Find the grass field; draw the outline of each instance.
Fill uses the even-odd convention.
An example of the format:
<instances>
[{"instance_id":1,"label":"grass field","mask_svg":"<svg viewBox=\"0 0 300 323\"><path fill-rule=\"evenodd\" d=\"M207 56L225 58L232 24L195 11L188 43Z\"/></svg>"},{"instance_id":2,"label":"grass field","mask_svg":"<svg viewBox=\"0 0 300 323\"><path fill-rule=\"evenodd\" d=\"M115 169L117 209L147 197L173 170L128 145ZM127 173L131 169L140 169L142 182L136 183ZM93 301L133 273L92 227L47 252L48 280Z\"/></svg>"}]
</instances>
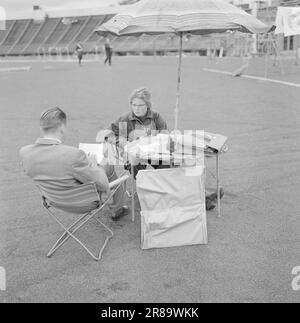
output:
<instances>
[{"instance_id":1,"label":"grass field","mask_svg":"<svg viewBox=\"0 0 300 323\"><path fill-rule=\"evenodd\" d=\"M221 183L226 192L222 203L222 217L218 219L216 210L207 213L209 245L191 246L142 251L140 247L140 227L139 216L134 224L128 217L116 223L106 220L116 234L105 251L101 263L94 262L71 241L50 259L46 258L46 253L60 231L41 207L38 193L32 182L24 175L19 165L18 150L24 145L34 142L39 135L38 120L42 110L56 105L64 109L69 117L67 144L78 146L78 142L94 142L97 130L106 126L119 115L128 110L128 94L137 87L147 86L153 94L153 107L165 117L171 129L174 123L173 112L175 102L177 61L176 57L113 57L113 67L104 66L102 61L84 62L80 69L75 62L0 62L0 110L1 116L0 139L1 143L0 162L0 266L5 267L7 274L7 291L0 293L0 302L288 302L300 302L300 293L292 290L292 268L300 265L300 145L300 91L298 87L208 72L204 68L232 71L241 65L240 59L227 59L212 61L198 57L183 57L181 107L179 121L180 129L201 129L229 136L229 151L221 157ZM281 75L278 67L269 66L268 78L300 84L300 68L289 61L283 61L285 74ZM250 62L248 74L264 77L264 59L257 59ZM95 226L89 225L88 241L90 245L97 246L101 231ZM1 67L31 66L29 72L4 72ZM214 181L210 178L207 185L212 186Z\"/></svg>"}]
</instances>

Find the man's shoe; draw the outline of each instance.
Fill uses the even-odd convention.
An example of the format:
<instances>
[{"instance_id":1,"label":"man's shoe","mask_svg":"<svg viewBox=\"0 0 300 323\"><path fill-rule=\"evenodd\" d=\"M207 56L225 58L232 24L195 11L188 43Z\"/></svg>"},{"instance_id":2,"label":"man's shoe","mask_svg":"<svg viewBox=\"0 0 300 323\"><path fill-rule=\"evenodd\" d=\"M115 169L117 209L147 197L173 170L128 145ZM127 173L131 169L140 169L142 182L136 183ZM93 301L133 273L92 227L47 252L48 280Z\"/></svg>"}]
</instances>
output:
<instances>
[{"instance_id":1,"label":"man's shoe","mask_svg":"<svg viewBox=\"0 0 300 323\"><path fill-rule=\"evenodd\" d=\"M216 200L217 198L217 191L216 191L211 194L206 196L206 198L210 199L211 200ZM220 195L220 200L224 195L224 189L222 188L219 189Z\"/></svg>"},{"instance_id":2,"label":"man's shoe","mask_svg":"<svg viewBox=\"0 0 300 323\"><path fill-rule=\"evenodd\" d=\"M114 215L112 216L112 220L115 221L117 221L122 217L128 214L129 213L129 209L128 206L124 206L122 207L116 211Z\"/></svg>"},{"instance_id":3,"label":"man's shoe","mask_svg":"<svg viewBox=\"0 0 300 323\"><path fill-rule=\"evenodd\" d=\"M206 198L206 210L211 211L209 210L213 210L216 206L216 204L214 200L211 200Z\"/></svg>"},{"instance_id":4,"label":"man's shoe","mask_svg":"<svg viewBox=\"0 0 300 323\"><path fill-rule=\"evenodd\" d=\"M217 203L217 192L215 192L211 194L206 196L206 210L211 210L215 208ZM221 187L219 191L220 193L220 200L224 195L224 189L222 188Z\"/></svg>"}]
</instances>

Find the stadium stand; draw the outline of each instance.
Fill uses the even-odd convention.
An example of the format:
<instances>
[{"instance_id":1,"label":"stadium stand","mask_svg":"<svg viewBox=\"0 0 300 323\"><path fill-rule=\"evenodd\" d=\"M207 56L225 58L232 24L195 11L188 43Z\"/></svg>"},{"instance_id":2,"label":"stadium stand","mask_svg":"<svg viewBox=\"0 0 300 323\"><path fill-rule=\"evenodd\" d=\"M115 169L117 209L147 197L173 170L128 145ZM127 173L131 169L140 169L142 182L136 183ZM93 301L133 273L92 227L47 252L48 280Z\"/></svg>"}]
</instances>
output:
<instances>
[{"instance_id":1,"label":"stadium stand","mask_svg":"<svg viewBox=\"0 0 300 323\"><path fill-rule=\"evenodd\" d=\"M12 55L17 55L21 53L27 45L30 40L31 40L33 35L35 35L40 28L41 27L41 23L38 23L32 20L31 20L28 25L23 34L19 39L15 45L6 53Z\"/></svg>"},{"instance_id":2,"label":"stadium stand","mask_svg":"<svg viewBox=\"0 0 300 323\"><path fill-rule=\"evenodd\" d=\"M85 42L90 35L92 34L97 26L100 25L103 20L103 17L95 16L91 16L87 19L87 23L81 31L76 35L72 41L74 43L78 42L79 40Z\"/></svg>"},{"instance_id":3,"label":"stadium stand","mask_svg":"<svg viewBox=\"0 0 300 323\"><path fill-rule=\"evenodd\" d=\"M64 24L63 22L63 18L61 18L59 22L57 24L54 29L48 36L45 41L44 41L40 47L41 47L45 48L48 53L51 54L51 48L54 48L56 44L62 37L65 33L70 27L72 25Z\"/></svg>"},{"instance_id":4,"label":"stadium stand","mask_svg":"<svg viewBox=\"0 0 300 323\"><path fill-rule=\"evenodd\" d=\"M141 36L141 50L144 52L151 53L149 52L154 52L155 48L155 38L156 40L157 36L152 36L145 35Z\"/></svg>"},{"instance_id":5,"label":"stadium stand","mask_svg":"<svg viewBox=\"0 0 300 323\"><path fill-rule=\"evenodd\" d=\"M101 36L94 32L95 29L93 29L90 34L87 38L84 43L84 48L85 52L92 53L99 52L103 52L103 49L105 38ZM113 15L105 15L98 17L99 19L97 26L99 26L107 21L113 17Z\"/></svg>"},{"instance_id":6,"label":"stadium stand","mask_svg":"<svg viewBox=\"0 0 300 323\"><path fill-rule=\"evenodd\" d=\"M33 55L37 54L38 48L41 48L44 42L48 37L54 30L61 19L59 18L46 18L44 22L41 26L37 33L34 35L27 45L20 54L27 55Z\"/></svg>"},{"instance_id":7,"label":"stadium stand","mask_svg":"<svg viewBox=\"0 0 300 323\"><path fill-rule=\"evenodd\" d=\"M56 45L60 47L66 47L72 40L75 36L88 21L88 18L90 17L79 17L75 18L73 23L71 23L69 27L59 40Z\"/></svg>"},{"instance_id":8,"label":"stadium stand","mask_svg":"<svg viewBox=\"0 0 300 323\"><path fill-rule=\"evenodd\" d=\"M6 30L0 32L0 56L19 55L67 55L73 53L77 42L80 41L83 45L85 53L91 53L98 54L104 52L104 45L105 37L98 35L95 31L96 28L114 16L114 14L94 14L68 17L58 16L46 16L44 20L38 21L31 19L8 20L6 23ZM150 36L144 35L137 37L133 36L129 37L116 37L110 36L111 43L115 54L120 55L135 54L151 55L156 53L163 56L165 52L177 52L179 43L177 37L171 34L166 35ZM199 51L209 47L208 41L199 36L193 36L184 38L183 47L184 51Z\"/></svg>"},{"instance_id":9,"label":"stadium stand","mask_svg":"<svg viewBox=\"0 0 300 323\"><path fill-rule=\"evenodd\" d=\"M127 52L130 53L139 53L140 51L140 46L139 37L134 37L132 36L127 38L125 47Z\"/></svg>"},{"instance_id":10,"label":"stadium stand","mask_svg":"<svg viewBox=\"0 0 300 323\"><path fill-rule=\"evenodd\" d=\"M4 42L8 34L10 33L11 29L13 26L15 22L15 20L7 20L6 23L6 30L0 30L0 46L1 46L3 42Z\"/></svg>"},{"instance_id":11,"label":"stadium stand","mask_svg":"<svg viewBox=\"0 0 300 323\"><path fill-rule=\"evenodd\" d=\"M92 17L89 17L85 19L81 19L79 23L75 26L69 32L59 44L60 46L64 46L70 51L70 46L73 44L79 42L77 41L81 41L81 38L76 36L78 35L83 31L84 31L86 27L89 23ZM62 43L65 42L65 44Z\"/></svg>"},{"instance_id":12,"label":"stadium stand","mask_svg":"<svg viewBox=\"0 0 300 323\"><path fill-rule=\"evenodd\" d=\"M111 41L111 46L113 47L113 51L116 52L122 53L125 48L127 42L130 37L126 36L122 36L124 37L117 37L112 40L114 41Z\"/></svg>"},{"instance_id":13,"label":"stadium stand","mask_svg":"<svg viewBox=\"0 0 300 323\"><path fill-rule=\"evenodd\" d=\"M11 48L18 42L19 38L23 35L24 31L28 26L30 22L31 21L27 19L23 20L24 19L20 20L15 20L12 27L0 47L0 55L4 55L8 54Z\"/></svg>"},{"instance_id":14,"label":"stadium stand","mask_svg":"<svg viewBox=\"0 0 300 323\"><path fill-rule=\"evenodd\" d=\"M166 46L167 44L168 39L168 35L163 34L161 35L156 36L155 40L154 41L154 49L157 51L163 51L165 49L167 50Z\"/></svg>"}]
</instances>

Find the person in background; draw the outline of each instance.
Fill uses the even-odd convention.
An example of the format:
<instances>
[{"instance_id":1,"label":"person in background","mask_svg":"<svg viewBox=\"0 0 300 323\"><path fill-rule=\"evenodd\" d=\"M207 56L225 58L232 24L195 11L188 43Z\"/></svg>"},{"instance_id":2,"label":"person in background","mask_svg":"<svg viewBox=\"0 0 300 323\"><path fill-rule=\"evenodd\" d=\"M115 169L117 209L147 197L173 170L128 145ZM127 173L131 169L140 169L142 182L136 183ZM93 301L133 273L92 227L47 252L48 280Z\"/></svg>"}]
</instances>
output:
<instances>
[{"instance_id":1,"label":"person in background","mask_svg":"<svg viewBox=\"0 0 300 323\"><path fill-rule=\"evenodd\" d=\"M35 143L21 148L20 155L23 167L26 174L40 185L42 189L57 191L76 187L83 184L91 182L95 183L99 194L109 194L109 182L118 179L113 165L108 165L98 166L95 159L87 157L85 153L77 148L70 146L64 144L66 132L67 118L66 114L59 108L55 107L47 110L43 112L40 118L40 129L43 137L37 139ZM124 187L120 186L113 197L113 203L110 208L113 212L112 219L117 220L122 216L128 214L128 207L124 205Z\"/></svg>"},{"instance_id":2,"label":"person in background","mask_svg":"<svg viewBox=\"0 0 300 323\"><path fill-rule=\"evenodd\" d=\"M78 41L75 48L75 51L77 55L78 61L79 66L82 66L82 63L81 63L83 56L83 46L80 41Z\"/></svg>"},{"instance_id":3,"label":"person in background","mask_svg":"<svg viewBox=\"0 0 300 323\"><path fill-rule=\"evenodd\" d=\"M105 54L105 58L104 63L105 65L108 61L109 66L111 66L112 50L112 48L109 38L106 38L104 46Z\"/></svg>"}]
</instances>

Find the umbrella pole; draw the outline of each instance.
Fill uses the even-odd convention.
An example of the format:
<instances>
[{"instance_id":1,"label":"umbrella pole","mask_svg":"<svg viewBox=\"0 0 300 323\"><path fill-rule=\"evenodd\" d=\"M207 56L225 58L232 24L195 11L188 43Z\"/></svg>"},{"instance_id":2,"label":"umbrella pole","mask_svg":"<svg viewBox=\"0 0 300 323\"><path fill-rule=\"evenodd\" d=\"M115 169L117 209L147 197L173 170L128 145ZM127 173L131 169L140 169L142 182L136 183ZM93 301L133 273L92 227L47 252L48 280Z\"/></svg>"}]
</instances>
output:
<instances>
[{"instance_id":1,"label":"umbrella pole","mask_svg":"<svg viewBox=\"0 0 300 323\"><path fill-rule=\"evenodd\" d=\"M184 33L180 32L180 36L179 53L178 71L177 80L177 88L176 99L175 116L175 131L178 130L178 122L179 106L180 92L181 78L181 74L182 56L182 50L183 34Z\"/></svg>"}]
</instances>

